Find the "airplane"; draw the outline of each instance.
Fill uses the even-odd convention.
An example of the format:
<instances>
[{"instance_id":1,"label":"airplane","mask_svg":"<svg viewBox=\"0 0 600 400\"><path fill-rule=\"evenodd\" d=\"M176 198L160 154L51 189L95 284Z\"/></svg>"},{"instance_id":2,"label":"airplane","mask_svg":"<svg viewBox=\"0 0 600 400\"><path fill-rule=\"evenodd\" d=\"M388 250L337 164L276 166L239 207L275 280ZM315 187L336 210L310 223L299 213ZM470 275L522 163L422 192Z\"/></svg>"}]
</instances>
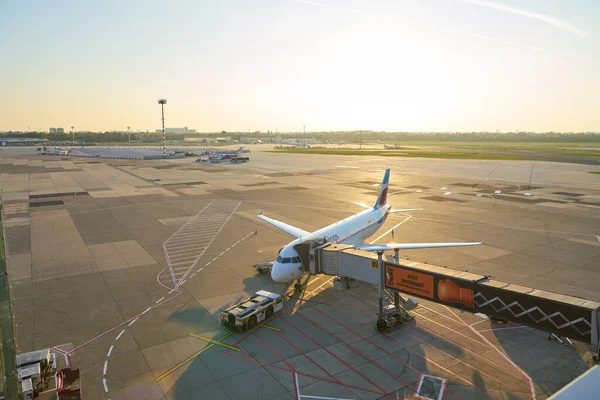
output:
<instances>
[{"instance_id":1,"label":"airplane","mask_svg":"<svg viewBox=\"0 0 600 400\"><path fill-rule=\"evenodd\" d=\"M400 243L378 244L365 244L364 241L375 233L384 223L388 215L392 213L401 213L421 210L423 209L392 209L391 205L387 203L387 197L390 171L389 167L385 172L380 188L377 200L373 206L361 203L353 203L366 209L365 210L313 232L308 232L288 224L264 216L262 212L258 215L260 219L276 227L291 236L296 238L281 249L271 271L271 277L276 282L289 282L302 277L302 260L294 248L297 244L324 239L327 242L334 244L345 244L350 245L359 250L372 251L378 252L399 249L399 250L470 246L479 245L483 242L443 243Z\"/></svg>"},{"instance_id":2,"label":"airplane","mask_svg":"<svg viewBox=\"0 0 600 400\"><path fill-rule=\"evenodd\" d=\"M243 154L243 147L240 147L236 152L232 153L222 153L213 155L210 159L212 161L220 161L232 159L237 157L241 157Z\"/></svg>"},{"instance_id":3,"label":"airplane","mask_svg":"<svg viewBox=\"0 0 600 400\"><path fill-rule=\"evenodd\" d=\"M287 140L286 144L295 146L300 147L310 147L309 143L297 141L290 141L292 140L288 141Z\"/></svg>"}]
</instances>

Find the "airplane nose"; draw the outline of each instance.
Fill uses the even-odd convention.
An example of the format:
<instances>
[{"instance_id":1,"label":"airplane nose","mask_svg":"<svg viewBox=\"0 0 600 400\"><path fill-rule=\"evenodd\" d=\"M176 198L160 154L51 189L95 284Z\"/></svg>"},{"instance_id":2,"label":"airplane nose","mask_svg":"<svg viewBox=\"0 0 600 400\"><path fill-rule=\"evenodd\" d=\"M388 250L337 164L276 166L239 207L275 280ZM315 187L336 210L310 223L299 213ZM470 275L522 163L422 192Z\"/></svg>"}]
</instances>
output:
<instances>
[{"instance_id":1,"label":"airplane nose","mask_svg":"<svg viewBox=\"0 0 600 400\"><path fill-rule=\"evenodd\" d=\"M276 264L275 262L271 271L271 278L276 282L288 282L294 279L291 272L284 266L276 262Z\"/></svg>"}]
</instances>

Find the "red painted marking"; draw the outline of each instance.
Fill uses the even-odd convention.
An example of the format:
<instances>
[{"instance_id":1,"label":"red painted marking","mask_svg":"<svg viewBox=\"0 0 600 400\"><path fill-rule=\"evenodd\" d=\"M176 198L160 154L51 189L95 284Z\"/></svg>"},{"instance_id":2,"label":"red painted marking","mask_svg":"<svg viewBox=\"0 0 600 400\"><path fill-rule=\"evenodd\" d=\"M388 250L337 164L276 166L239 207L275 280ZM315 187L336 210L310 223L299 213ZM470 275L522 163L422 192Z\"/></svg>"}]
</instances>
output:
<instances>
[{"instance_id":1,"label":"red painted marking","mask_svg":"<svg viewBox=\"0 0 600 400\"><path fill-rule=\"evenodd\" d=\"M287 362L285 358L284 358L273 348L266 342L261 338L254 332L253 335L255 337L260 341L274 354L282 361L294 372L296 372L295 368Z\"/></svg>"},{"instance_id":2,"label":"red painted marking","mask_svg":"<svg viewBox=\"0 0 600 400\"><path fill-rule=\"evenodd\" d=\"M459 344L424 327L423 326L415 325L416 327L452 344L465 351L496 367L502 370L511 376L515 378L517 377L513 375L514 371L504 367L491 360L484 357L478 353L460 345ZM353 303L349 302L347 304L355 308L365 312L377 318L377 315L372 313L365 308L361 307ZM418 340L423 341L415 335L409 333L405 333ZM337 297L342 300L349 300L346 298L340 297L334 294ZM426 342L429 345L434 346Z\"/></svg>"},{"instance_id":3,"label":"red painted marking","mask_svg":"<svg viewBox=\"0 0 600 400\"><path fill-rule=\"evenodd\" d=\"M339 380L332 375L325 369L302 351L283 335L280 333L276 332L276 333L279 337L285 341L302 355L310 361L333 379L339 383L342 384Z\"/></svg>"},{"instance_id":4,"label":"red painted marking","mask_svg":"<svg viewBox=\"0 0 600 400\"><path fill-rule=\"evenodd\" d=\"M333 384L355 389L374 394L380 396L389 397L385 393L381 393L370 390L357 387L350 385L335 382L325 378L312 375L296 371L297 374L303 376ZM280 370L286 372L293 372L288 369L281 367L276 366L272 364L264 364L257 361L253 359L249 360L242 358L231 353L223 354L229 357L244 361L248 361L266 368L272 368Z\"/></svg>"},{"instance_id":5,"label":"red painted marking","mask_svg":"<svg viewBox=\"0 0 600 400\"><path fill-rule=\"evenodd\" d=\"M496 381L517 393L528 394L513 387L506 383L474 367L466 362L459 359L439 348L409 333L409 335L423 343L435 348L441 352L480 373ZM415 351L409 348L408 348L390 336L382 332L378 332L388 339L393 341L409 351ZM476 388L491 396L491 395L479 387L450 371L447 371ZM361 324L369 326L352 315L342 311L338 306L333 306L341 313L346 315L356 320ZM311 305L310 307L330 319L333 319ZM385 352L387 352L364 337L363 339ZM433 361L428 359L420 354L415 352L415 354L435 364ZM334 320L339 325L353 332L342 324ZM363 337L355 333L356 336ZM445 339L440 336L436 335L442 339Z\"/></svg>"},{"instance_id":6,"label":"red painted marking","mask_svg":"<svg viewBox=\"0 0 600 400\"><path fill-rule=\"evenodd\" d=\"M297 400L301 400L300 397L299 387L298 386L296 381L297 377L297 373L294 369L292 379L293 381L294 391L296 399Z\"/></svg>"},{"instance_id":7,"label":"red painted marking","mask_svg":"<svg viewBox=\"0 0 600 400\"><path fill-rule=\"evenodd\" d=\"M320 325L306 317L302 312L298 311L297 314L311 323L328 335L334 338L338 341L342 343L349 349L360 356L364 359L368 361L375 366L385 372L393 378L400 382L405 386L410 388L416 392L416 388L413 387L405 381L400 378L396 376L391 372L370 358L366 356L346 342L344 341L334 334L330 332ZM352 332L351 330L348 331Z\"/></svg>"},{"instance_id":8,"label":"red painted marking","mask_svg":"<svg viewBox=\"0 0 600 400\"><path fill-rule=\"evenodd\" d=\"M471 368L475 371L486 376L491 379L496 381L517 393L526 394L525 392L521 391L498 379L480 370L466 362L461 360L436 346L433 345L411 334L408 334L423 343L432 347L438 350L444 354L457 361ZM409 351L415 351L406 347L401 343L395 339L388 335L382 332L378 332L383 336L392 341L398 344ZM455 374L450 371L448 371L452 374L456 376L460 379L481 390L485 393L489 395L484 389L479 387ZM433 363L434 362L416 352L414 353L420 356L425 359ZM339 309L340 312L353 318L355 318L349 314L345 313Z\"/></svg>"},{"instance_id":9,"label":"red painted marking","mask_svg":"<svg viewBox=\"0 0 600 400\"><path fill-rule=\"evenodd\" d=\"M282 320L311 341L319 346L319 348L324 350L327 352L347 367L349 368L380 391L380 394L385 394L386 392L380 387L371 380L365 376L357 370L348 364L335 354L328 349L322 346L317 342L313 339L307 335L281 315ZM371 391L364 389L359 389L365 391Z\"/></svg>"},{"instance_id":10,"label":"red painted marking","mask_svg":"<svg viewBox=\"0 0 600 400\"><path fill-rule=\"evenodd\" d=\"M424 316L419 316L422 318L432 322L445 328L446 329L451 331L470 340L487 348L491 347L487 344L479 341L466 335L451 328L441 324L431 319ZM378 306L378 304L362 296L353 293L349 293L356 297L358 297L362 299L367 301L376 306ZM350 292L352 291L347 291Z\"/></svg>"}]
</instances>

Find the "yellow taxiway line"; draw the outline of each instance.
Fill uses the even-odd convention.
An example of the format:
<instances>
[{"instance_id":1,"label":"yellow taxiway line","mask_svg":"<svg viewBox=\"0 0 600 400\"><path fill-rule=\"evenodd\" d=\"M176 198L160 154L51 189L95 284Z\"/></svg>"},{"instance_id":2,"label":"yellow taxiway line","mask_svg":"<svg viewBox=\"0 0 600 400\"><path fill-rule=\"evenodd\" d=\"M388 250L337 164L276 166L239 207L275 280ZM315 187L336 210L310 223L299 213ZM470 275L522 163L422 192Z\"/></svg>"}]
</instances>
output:
<instances>
[{"instance_id":1,"label":"yellow taxiway line","mask_svg":"<svg viewBox=\"0 0 600 400\"><path fill-rule=\"evenodd\" d=\"M212 342L207 346L170 369L156 378L155 381L159 381L179 368L192 360L198 356L205 351L209 349L215 345L215 343L218 344L225 345L219 342L236 332L231 331L226 334L216 341L209 340ZM191 335L194 336L196 335Z\"/></svg>"},{"instance_id":2,"label":"yellow taxiway line","mask_svg":"<svg viewBox=\"0 0 600 400\"><path fill-rule=\"evenodd\" d=\"M282 329L268 325L264 324L258 324L258 326L269 329L279 332L283 331L282 330Z\"/></svg>"},{"instance_id":3,"label":"yellow taxiway line","mask_svg":"<svg viewBox=\"0 0 600 400\"><path fill-rule=\"evenodd\" d=\"M221 339L217 340L210 339L199 335L194 334L190 334L190 336L206 341L214 345L217 345L225 347L231 350L237 351L241 351L240 348L226 344L221 342Z\"/></svg>"}]
</instances>

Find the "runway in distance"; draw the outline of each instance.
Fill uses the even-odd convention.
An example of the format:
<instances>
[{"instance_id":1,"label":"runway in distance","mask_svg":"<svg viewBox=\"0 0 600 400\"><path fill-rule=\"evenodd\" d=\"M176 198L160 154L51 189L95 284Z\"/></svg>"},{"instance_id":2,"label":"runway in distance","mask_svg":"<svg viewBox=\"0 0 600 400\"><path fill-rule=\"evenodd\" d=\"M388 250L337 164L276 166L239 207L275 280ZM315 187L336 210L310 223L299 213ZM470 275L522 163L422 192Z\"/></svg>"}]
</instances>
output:
<instances>
[{"instance_id":1,"label":"runway in distance","mask_svg":"<svg viewBox=\"0 0 600 400\"><path fill-rule=\"evenodd\" d=\"M423 209L392 209L391 205L387 204L387 197L390 171L388 167L385 172L376 203L372 206L360 203L354 203L366 209L365 210L313 232L308 232L288 224L267 217L260 213L259 218L295 238L295 239L281 249L271 271L271 278L277 282L289 282L302 277L302 259L293 247L299 244L323 239L327 242L335 244L344 244L351 245L358 250L375 251L400 250L430 248L473 246L479 245L483 242L445 243L400 243L378 244L365 244L364 240L373 235L384 223L388 215L392 213L399 213L422 210Z\"/></svg>"}]
</instances>

